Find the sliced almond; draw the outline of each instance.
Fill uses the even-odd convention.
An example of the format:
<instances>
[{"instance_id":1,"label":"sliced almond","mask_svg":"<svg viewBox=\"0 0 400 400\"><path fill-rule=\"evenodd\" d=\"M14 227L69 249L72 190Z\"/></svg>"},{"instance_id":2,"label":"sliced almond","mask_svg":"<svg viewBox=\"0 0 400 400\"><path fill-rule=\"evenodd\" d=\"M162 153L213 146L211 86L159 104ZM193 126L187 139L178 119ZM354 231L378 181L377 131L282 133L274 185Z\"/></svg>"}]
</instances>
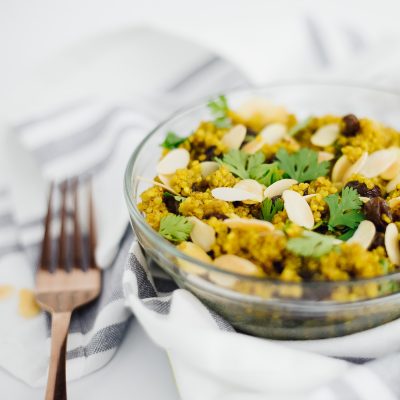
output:
<instances>
[{"instance_id":1,"label":"sliced almond","mask_svg":"<svg viewBox=\"0 0 400 400\"><path fill-rule=\"evenodd\" d=\"M384 149L375 152L369 155L366 161L362 167L359 172L363 175L369 178L375 177L383 173L397 161L397 151L394 149Z\"/></svg>"},{"instance_id":2,"label":"sliced almond","mask_svg":"<svg viewBox=\"0 0 400 400\"><path fill-rule=\"evenodd\" d=\"M400 197L396 197L394 198L393 198L388 201L388 205L392 208L395 208L399 206L400 204Z\"/></svg>"},{"instance_id":3,"label":"sliced almond","mask_svg":"<svg viewBox=\"0 0 400 400\"><path fill-rule=\"evenodd\" d=\"M240 189L255 194L253 195L258 197L256 202L262 202L265 186L260 184L260 183L255 180L251 179L245 179L238 182L238 183L234 185L234 188ZM247 202L250 204L254 202L254 200L248 200L243 202Z\"/></svg>"},{"instance_id":4,"label":"sliced almond","mask_svg":"<svg viewBox=\"0 0 400 400\"><path fill-rule=\"evenodd\" d=\"M157 165L157 170L158 174L166 175L170 175L175 173L177 169L186 168L190 160L190 156L189 152L185 149L178 148L173 150L168 153L161 159Z\"/></svg>"},{"instance_id":5,"label":"sliced almond","mask_svg":"<svg viewBox=\"0 0 400 400\"><path fill-rule=\"evenodd\" d=\"M243 119L246 121L255 118L259 119L262 125L266 125L273 122L281 122L286 123L288 116L288 112L284 107L276 105L269 101L263 98L256 97L248 100L242 104L236 109L236 113Z\"/></svg>"},{"instance_id":6,"label":"sliced almond","mask_svg":"<svg viewBox=\"0 0 400 400\"><path fill-rule=\"evenodd\" d=\"M331 177L333 182L341 182L343 179L343 177L347 170L351 167L351 163L346 155L342 155L336 162L333 168Z\"/></svg>"},{"instance_id":7,"label":"sliced almond","mask_svg":"<svg viewBox=\"0 0 400 400\"><path fill-rule=\"evenodd\" d=\"M396 156L396 161L387 169L382 173L380 174L381 178L385 179L386 180L391 180L395 178L400 172L400 149L395 147L394 151L396 152L397 158Z\"/></svg>"},{"instance_id":8,"label":"sliced almond","mask_svg":"<svg viewBox=\"0 0 400 400\"><path fill-rule=\"evenodd\" d=\"M357 161L348 168L343 177L343 181L347 181L348 177L349 179L351 175L359 173L364 166L366 162L368 157L368 153L366 152L364 152Z\"/></svg>"},{"instance_id":9,"label":"sliced almond","mask_svg":"<svg viewBox=\"0 0 400 400\"><path fill-rule=\"evenodd\" d=\"M284 138L287 133L287 126L281 123L272 123L274 124L267 125L260 133L261 136L263 140L266 144L272 145L280 141Z\"/></svg>"},{"instance_id":10,"label":"sliced almond","mask_svg":"<svg viewBox=\"0 0 400 400\"><path fill-rule=\"evenodd\" d=\"M230 218L223 221L225 224L231 228L243 229L244 230L262 231L269 232L274 230L275 228L273 224L269 222L256 219L236 218Z\"/></svg>"},{"instance_id":11,"label":"sliced almond","mask_svg":"<svg viewBox=\"0 0 400 400\"><path fill-rule=\"evenodd\" d=\"M181 242L177 247L180 251L189 256L204 262L212 264L212 259L202 248L195 244L191 242ZM178 258L177 262L180 267L188 273L197 275L201 275L206 273L205 269L196 264L180 258Z\"/></svg>"},{"instance_id":12,"label":"sliced almond","mask_svg":"<svg viewBox=\"0 0 400 400\"><path fill-rule=\"evenodd\" d=\"M217 199L231 202L238 201L253 200L259 202L259 195L255 194L242 189L225 187L219 187L221 188L216 188L211 191L212 196Z\"/></svg>"},{"instance_id":13,"label":"sliced almond","mask_svg":"<svg viewBox=\"0 0 400 400\"><path fill-rule=\"evenodd\" d=\"M316 196L316 194L307 194L309 195L304 195L303 197L307 202L308 203L310 202L312 198Z\"/></svg>"},{"instance_id":14,"label":"sliced almond","mask_svg":"<svg viewBox=\"0 0 400 400\"><path fill-rule=\"evenodd\" d=\"M388 255L390 261L395 265L400 265L400 252L398 236L399 234L398 229L395 223L391 223L386 227L385 236L385 243L386 251Z\"/></svg>"},{"instance_id":15,"label":"sliced almond","mask_svg":"<svg viewBox=\"0 0 400 400\"><path fill-rule=\"evenodd\" d=\"M359 225L357 229L351 238L346 243L356 243L360 245L367 250L373 241L376 233L376 229L374 224L368 220L363 220Z\"/></svg>"},{"instance_id":16,"label":"sliced almond","mask_svg":"<svg viewBox=\"0 0 400 400\"><path fill-rule=\"evenodd\" d=\"M311 208L305 199L298 193L292 190L286 190L282 193L282 197L284 201L284 207L288 215L288 217L291 221L300 226L310 229L314 226L314 219Z\"/></svg>"},{"instance_id":17,"label":"sliced almond","mask_svg":"<svg viewBox=\"0 0 400 400\"><path fill-rule=\"evenodd\" d=\"M170 182L172 175L165 175L159 174L158 177L163 184L167 186L170 186Z\"/></svg>"},{"instance_id":18,"label":"sliced almond","mask_svg":"<svg viewBox=\"0 0 400 400\"><path fill-rule=\"evenodd\" d=\"M292 186L298 183L298 181L293 179L282 179L274 183L265 189L264 194L264 198L272 198L276 196L280 196L284 191L288 189Z\"/></svg>"},{"instance_id":19,"label":"sliced almond","mask_svg":"<svg viewBox=\"0 0 400 400\"><path fill-rule=\"evenodd\" d=\"M204 178L208 176L219 169L220 165L217 162L213 161L205 161L200 163L201 173L202 177Z\"/></svg>"},{"instance_id":20,"label":"sliced almond","mask_svg":"<svg viewBox=\"0 0 400 400\"><path fill-rule=\"evenodd\" d=\"M216 233L213 227L203 222L199 219L192 216L187 218L194 224L191 231L190 236L194 244L198 245L201 248L206 252L209 252L214 244L215 243Z\"/></svg>"},{"instance_id":21,"label":"sliced almond","mask_svg":"<svg viewBox=\"0 0 400 400\"><path fill-rule=\"evenodd\" d=\"M178 195L178 193L172 189L172 188L167 185L157 182L148 178L143 177L139 176L136 176L135 179L145 182L153 184L153 185L161 187L165 189L173 194Z\"/></svg>"},{"instance_id":22,"label":"sliced almond","mask_svg":"<svg viewBox=\"0 0 400 400\"><path fill-rule=\"evenodd\" d=\"M245 138L247 129L244 125L240 124L235 126L226 133L223 137L221 141L228 149L239 149L243 142Z\"/></svg>"},{"instance_id":23,"label":"sliced almond","mask_svg":"<svg viewBox=\"0 0 400 400\"><path fill-rule=\"evenodd\" d=\"M368 201L369 203L370 198L362 196L360 196L359 198L365 205Z\"/></svg>"},{"instance_id":24,"label":"sliced almond","mask_svg":"<svg viewBox=\"0 0 400 400\"><path fill-rule=\"evenodd\" d=\"M334 154L333 154L329 152L322 151L318 152L318 163L325 161L329 161L333 159L335 157Z\"/></svg>"},{"instance_id":25,"label":"sliced almond","mask_svg":"<svg viewBox=\"0 0 400 400\"><path fill-rule=\"evenodd\" d=\"M253 140L244 145L241 150L247 154L253 154L260 150L261 150L265 143L264 142L262 137L260 135Z\"/></svg>"},{"instance_id":26,"label":"sliced almond","mask_svg":"<svg viewBox=\"0 0 400 400\"><path fill-rule=\"evenodd\" d=\"M389 182L386 187L386 191L389 192L390 192L396 189L397 185L400 184L400 174L399 174Z\"/></svg>"},{"instance_id":27,"label":"sliced almond","mask_svg":"<svg viewBox=\"0 0 400 400\"><path fill-rule=\"evenodd\" d=\"M250 261L241 257L235 255L227 254L216 258L213 263L216 266L223 270L238 274L249 276L260 277L264 277L265 273L262 268L256 265Z\"/></svg>"},{"instance_id":28,"label":"sliced almond","mask_svg":"<svg viewBox=\"0 0 400 400\"><path fill-rule=\"evenodd\" d=\"M333 123L321 127L315 132L311 138L311 143L316 146L323 147L329 146L334 143L337 139L339 135L340 131L340 127L337 123Z\"/></svg>"}]
</instances>

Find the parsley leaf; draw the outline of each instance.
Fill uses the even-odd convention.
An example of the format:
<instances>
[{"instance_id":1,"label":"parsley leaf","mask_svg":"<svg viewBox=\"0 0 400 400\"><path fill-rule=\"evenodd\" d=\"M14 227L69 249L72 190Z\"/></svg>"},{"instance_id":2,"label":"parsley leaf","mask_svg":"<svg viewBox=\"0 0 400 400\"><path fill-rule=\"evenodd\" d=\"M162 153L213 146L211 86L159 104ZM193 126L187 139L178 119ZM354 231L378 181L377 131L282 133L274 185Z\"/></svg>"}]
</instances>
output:
<instances>
[{"instance_id":1,"label":"parsley leaf","mask_svg":"<svg viewBox=\"0 0 400 400\"><path fill-rule=\"evenodd\" d=\"M232 123L228 115L229 109L227 101L225 96L220 95L217 99L210 101L207 105L211 112L214 117L214 124L219 128L227 128L231 127Z\"/></svg>"},{"instance_id":2,"label":"parsley leaf","mask_svg":"<svg viewBox=\"0 0 400 400\"><path fill-rule=\"evenodd\" d=\"M234 149L225 154L224 155L222 160L217 158L215 160L221 165L226 167L229 171L242 179L248 179L249 175L247 169L247 162L248 158L247 154L239 150Z\"/></svg>"},{"instance_id":3,"label":"parsley leaf","mask_svg":"<svg viewBox=\"0 0 400 400\"><path fill-rule=\"evenodd\" d=\"M163 147L169 149L174 149L176 148L187 139L182 137L177 136L174 132L170 131L171 132L168 132L166 137L164 141L161 145Z\"/></svg>"},{"instance_id":4,"label":"parsley leaf","mask_svg":"<svg viewBox=\"0 0 400 400\"><path fill-rule=\"evenodd\" d=\"M264 199L261 205L261 213L263 220L265 220L271 222L273 218L276 213L283 210L284 206L283 200L279 198L274 201L269 198L265 198L267 199Z\"/></svg>"},{"instance_id":5,"label":"parsley leaf","mask_svg":"<svg viewBox=\"0 0 400 400\"><path fill-rule=\"evenodd\" d=\"M171 241L178 242L184 241L188 238L193 227L193 224L186 217L182 216L178 216L174 214L169 214L161 219L160 224L159 233L165 238Z\"/></svg>"},{"instance_id":6,"label":"parsley leaf","mask_svg":"<svg viewBox=\"0 0 400 400\"><path fill-rule=\"evenodd\" d=\"M250 178L256 180L260 183L268 187L273 183L283 178L282 172L279 168L277 163L272 163L270 164L262 164L258 166L252 168L249 172Z\"/></svg>"},{"instance_id":7,"label":"parsley leaf","mask_svg":"<svg viewBox=\"0 0 400 400\"><path fill-rule=\"evenodd\" d=\"M318 154L313 150L307 148L303 148L296 153L290 154L284 149L282 148L275 154L279 162L279 168L283 170L290 178L295 179L299 182L303 182L310 181L319 177L327 175L329 168L329 162L325 161L318 163Z\"/></svg>"},{"instance_id":8,"label":"parsley leaf","mask_svg":"<svg viewBox=\"0 0 400 400\"><path fill-rule=\"evenodd\" d=\"M329 207L330 215L328 226L331 230L338 226L345 226L351 229L356 228L360 222L364 219L364 217L361 211L362 201L360 200L358 192L354 189L350 187L345 187L342 191L340 199L338 194L333 194L326 197L325 200Z\"/></svg>"},{"instance_id":9,"label":"parsley leaf","mask_svg":"<svg viewBox=\"0 0 400 400\"><path fill-rule=\"evenodd\" d=\"M290 238L287 243L287 249L293 253L301 256L308 257L319 257L331 251L337 244L335 237L320 234L315 232L308 231L304 231L302 237Z\"/></svg>"},{"instance_id":10,"label":"parsley leaf","mask_svg":"<svg viewBox=\"0 0 400 400\"><path fill-rule=\"evenodd\" d=\"M301 121L295 125L288 131L288 135L290 136L294 136L296 135L307 127L310 123L312 119L312 117L308 117L308 118L302 121Z\"/></svg>"}]
</instances>

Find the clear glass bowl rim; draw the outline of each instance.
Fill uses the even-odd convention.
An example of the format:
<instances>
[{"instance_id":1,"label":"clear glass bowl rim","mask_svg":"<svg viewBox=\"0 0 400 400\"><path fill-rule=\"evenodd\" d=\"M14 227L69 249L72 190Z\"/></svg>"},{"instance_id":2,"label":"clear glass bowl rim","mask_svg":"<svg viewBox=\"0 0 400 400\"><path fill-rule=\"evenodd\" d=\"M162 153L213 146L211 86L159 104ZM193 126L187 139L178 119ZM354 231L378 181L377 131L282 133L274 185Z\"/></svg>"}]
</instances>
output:
<instances>
[{"instance_id":1,"label":"clear glass bowl rim","mask_svg":"<svg viewBox=\"0 0 400 400\"><path fill-rule=\"evenodd\" d=\"M133 152L128 161L124 176L124 194L126 203L129 211L135 221L146 234L156 241L160 248L160 251L165 252L172 256L185 260L205 269L205 272L216 272L237 278L243 280L262 283L268 283L279 286L280 285L308 288L323 287L329 290L329 287L361 285L374 283L376 284L383 283L389 280L396 280L400 281L400 272L396 272L378 277L336 281L312 281L288 282L276 279L253 277L246 275L222 270L210 264L187 255L179 250L150 227L142 214L133 198L134 189L133 185L132 172L143 147L147 144L148 140L167 124L186 115L198 109L204 108L209 100L219 95L214 93L189 105L179 109L161 122L147 134ZM270 89L279 89L279 87L305 87L309 85L335 89L343 88L394 96L400 98L400 92L393 91L382 88L354 83L329 81L330 82L315 80L304 80L300 81L288 81L272 83L260 86L249 86L225 91L224 94L228 99L231 94L255 94Z\"/></svg>"}]
</instances>

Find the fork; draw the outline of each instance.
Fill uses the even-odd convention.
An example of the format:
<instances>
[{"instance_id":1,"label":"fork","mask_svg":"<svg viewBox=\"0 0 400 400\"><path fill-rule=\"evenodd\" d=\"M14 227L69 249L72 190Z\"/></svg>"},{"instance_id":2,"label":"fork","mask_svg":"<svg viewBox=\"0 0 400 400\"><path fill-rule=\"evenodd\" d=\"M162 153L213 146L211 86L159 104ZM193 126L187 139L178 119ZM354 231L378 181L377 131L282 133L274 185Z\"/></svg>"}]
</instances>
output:
<instances>
[{"instance_id":1,"label":"fork","mask_svg":"<svg viewBox=\"0 0 400 400\"><path fill-rule=\"evenodd\" d=\"M41 308L51 314L51 352L46 395L45 400L67 400L66 381L66 356L67 338L72 311L81 306L95 299L99 295L101 286L101 273L96 264L94 255L96 242L94 212L91 185L89 191L89 203L88 207L89 213L88 230L89 238L87 247L88 265L84 269L84 258L82 236L78 212L78 181L74 180L71 186L64 182L61 186L60 232L58 240L58 254L55 269L52 268L51 236L52 214L52 208L54 184L50 185L47 214L45 220L45 229L39 265L36 277L36 299ZM68 269L67 238L67 219L70 213L73 221L72 266ZM68 194L72 194L73 202L72 212L67 212L67 200Z\"/></svg>"}]
</instances>

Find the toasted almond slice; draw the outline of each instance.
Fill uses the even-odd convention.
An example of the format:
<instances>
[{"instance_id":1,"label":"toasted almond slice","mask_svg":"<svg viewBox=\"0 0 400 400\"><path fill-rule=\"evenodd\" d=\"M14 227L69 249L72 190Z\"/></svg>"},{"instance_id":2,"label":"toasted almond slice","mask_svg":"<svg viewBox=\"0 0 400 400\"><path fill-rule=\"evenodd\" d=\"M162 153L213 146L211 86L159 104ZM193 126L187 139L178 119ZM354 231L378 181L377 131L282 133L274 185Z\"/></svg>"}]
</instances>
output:
<instances>
[{"instance_id":1,"label":"toasted almond slice","mask_svg":"<svg viewBox=\"0 0 400 400\"><path fill-rule=\"evenodd\" d=\"M263 98L256 97L246 101L237 108L236 112L240 117L246 121L251 119L256 116L260 121L262 125L266 125L273 122L281 122L285 123L289 115L287 111L284 107L276 105L269 101Z\"/></svg>"},{"instance_id":2,"label":"toasted almond slice","mask_svg":"<svg viewBox=\"0 0 400 400\"><path fill-rule=\"evenodd\" d=\"M310 207L306 200L298 193L292 190L286 190L282 193L282 197L284 201L284 207L288 215L288 217L291 221L300 226L310 229L314 226L314 218Z\"/></svg>"},{"instance_id":3,"label":"toasted almond slice","mask_svg":"<svg viewBox=\"0 0 400 400\"><path fill-rule=\"evenodd\" d=\"M284 191L288 189L292 186L298 183L298 181L293 179L282 179L274 183L265 189L264 194L264 198L272 198L276 196L280 196Z\"/></svg>"},{"instance_id":4,"label":"toasted almond slice","mask_svg":"<svg viewBox=\"0 0 400 400\"><path fill-rule=\"evenodd\" d=\"M318 153L318 161L319 163L323 161L329 161L333 159L335 157L334 154L333 154L329 152L321 151L319 152Z\"/></svg>"},{"instance_id":5,"label":"toasted almond slice","mask_svg":"<svg viewBox=\"0 0 400 400\"><path fill-rule=\"evenodd\" d=\"M256 219L236 218L230 218L222 221L231 228L234 228L248 230L258 231L263 232L261 231L269 232L274 230L275 228L273 224L269 222Z\"/></svg>"},{"instance_id":6,"label":"toasted almond slice","mask_svg":"<svg viewBox=\"0 0 400 400\"><path fill-rule=\"evenodd\" d=\"M210 251L215 242L216 233L213 227L205 223L199 219L193 216L187 218L194 224L191 231L190 236L193 242L200 247L206 252Z\"/></svg>"},{"instance_id":7,"label":"toasted almond slice","mask_svg":"<svg viewBox=\"0 0 400 400\"><path fill-rule=\"evenodd\" d=\"M250 261L241 257L235 255L227 254L218 257L215 259L213 264L223 270L231 272L238 274L249 276L260 277L264 277L265 274L262 268L256 265Z\"/></svg>"},{"instance_id":8,"label":"toasted almond slice","mask_svg":"<svg viewBox=\"0 0 400 400\"><path fill-rule=\"evenodd\" d=\"M263 140L266 144L272 145L278 142L284 138L287 133L287 126L281 123L274 123L266 126L260 133L261 136Z\"/></svg>"},{"instance_id":9,"label":"toasted almond slice","mask_svg":"<svg viewBox=\"0 0 400 400\"><path fill-rule=\"evenodd\" d=\"M262 137L261 136L257 136L255 139L249 142L245 145L243 146L241 150L247 154L253 154L260 150L261 150L265 143L264 142Z\"/></svg>"},{"instance_id":10,"label":"toasted almond slice","mask_svg":"<svg viewBox=\"0 0 400 400\"><path fill-rule=\"evenodd\" d=\"M221 188L216 188L211 191L212 196L217 199L232 202L237 201L241 201L250 200L259 201L259 196L255 194L242 189L226 187L219 187Z\"/></svg>"},{"instance_id":11,"label":"toasted almond slice","mask_svg":"<svg viewBox=\"0 0 400 400\"><path fill-rule=\"evenodd\" d=\"M400 197L396 197L394 198L393 198L388 201L388 205L392 208L395 208L399 206L400 204Z\"/></svg>"},{"instance_id":12,"label":"toasted almond slice","mask_svg":"<svg viewBox=\"0 0 400 400\"><path fill-rule=\"evenodd\" d=\"M366 152L364 152L357 161L348 168L343 177L343 181L346 181L351 175L359 173L364 166L368 158L368 153Z\"/></svg>"},{"instance_id":13,"label":"toasted almond slice","mask_svg":"<svg viewBox=\"0 0 400 400\"><path fill-rule=\"evenodd\" d=\"M226 133L221 140L222 143L229 149L239 149L243 142L245 138L247 129L244 125L240 124L235 126Z\"/></svg>"},{"instance_id":14,"label":"toasted almond slice","mask_svg":"<svg viewBox=\"0 0 400 400\"><path fill-rule=\"evenodd\" d=\"M400 265L400 252L398 235L399 235L398 229L395 223L391 223L386 227L385 236L385 243L386 251L388 255L390 261L395 265Z\"/></svg>"},{"instance_id":15,"label":"toasted almond slice","mask_svg":"<svg viewBox=\"0 0 400 400\"><path fill-rule=\"evenodd\" d=\"M359 198L365 205L368 201L369 203L370 198L362 196L360 196Z\"/></svg>"},{"instance_id":16,"label":"toasted almond slice","mask_svg":"<svg viewBox=\"0 0 400 400\"><path fill-rule=\"evenodd\" d=\"M346 171L350 168L352 164L351 163L346 155L342 155L336 162L333 168L331 177L333 182L341 182Z\"/></svg>"},{"instance_id":17,"label":"toasted almond slice","mask_svg":"<svg viewBox=\"0 0 400 400\"><path fill-rule=\"evenodd\" d=\"M347 239L347 243L356 243L360 245L365 249L367 250L371 244L374 239L376 233L376 229L374 224L371 221L367 220L363 220L359 225L357 229L353 235L348 241Z\"/></svg>"},{"instance_id":18,"label":"toasted almond slice","mask_svg":"<svg viewBox=\"0 0 400 400\"><path fill-rule=\"evenodd\" d=\"M396 189L397 185L400 184L400 173L388 183L386 187L386 191L389 192L390 192Z\"/></svg>"},{"instance_id":19,"label":"toasted almond slice","mask_svg":"<svg viewBox=\"0 0 400 400\"><path fill-rule=\"evenodd\" d=\"M255 180L251 179L244 179L235 184L234 187L235 188L244 190L257 196L257 201L255 202L261 202L263 199L263 195L265 187ZM243 202L248 203L250 204L254 202L254 200L248 200Z\"/></svg>"},{"instance_id":20,"label":"toasted almond slice","mask_svg":"<svg viewBox=\"0 0 400 400\"><path fill-rule=\"evenodd\" d=\"M153 185L161 187L172 193L172 194L179 195L179 194L170 187L169 186L155 181L148 178L143 177L139 176L136 176L135 179L153 184Z\"/></svg>"},{"instance_id":21,"label":"toasted almond slice","mask_svg":"<svg viewBox=\"0 0 400 400\"><path fill-rule=\"evenodd\" d=\"M191 242L182 242L176 247L185 254L201 261L212 264L212 260L210 256L200 247L198 245ZM178 258L178 265L184 270L188 273L199 275L205 274L207 272L203 268L194 263Z\"/></svg>"},{"instance_id":22,"label":"toasted almond slice","mask_svg":"<svg viewBox=\"0 0 400 400\"><path fill-rule=\"evenodd\" d=\"M386 180L391 180L395 178L400 172L400 149L398 148L393 148L396 153L396 161L386 170L382 173L381 172L380 177Z\"/></svg>"},{"instance_id":23,"label":"toasted almond slice","mask_svg":"<svg viewBox=\"0 0 400 400\"><path fill-rule=\"evenodd\" d=\"M172 175L165 175L159 174L158 177L163 184L167 186L170 186L170 182Z\"/></svg>"},{"instance_id":24,"label":"toasted almond slice","mask_svg":"<svg viewBox=\"0 0 400 400\"><path fill-rule=\"evenodd\" d=\"M186 168L190 160L190 156L189 152L185 149L178 148L173 150L168 153L161 159L157 165L157 170L158 174L166 175L170 175L176 172L177 169Z\"/></svg>"},{"instance_id":25,"label":"toasted almond slice","mask_svg":"<svg viewBox=\"0 0 400 400\"><path fill-rule=\"evenodd\" d=\"M208 176L219 169L219 167L220 167L218 163L214 161L205 161L200 163L201 173L202 177L204 178Z\"/></svg>"},{"instance_id":26,"label":"toasted almond slice","mask_svg":"<svg viewBox=\"0 0 400 400\"><path fill-rule=\"evenodd\" d=\"M309 195L304 195L303 197L307 202L308 203L310 202L312 198L316 196L316 194L307 194Z\"/></svg>"},{"instance_id":27,"label":"toasted almond slice","mask_svg":"<svg viewBox=\"0 0 400 400\"><path fill-rule=\"evenodd\" d=\"M397 161L397 151L394 149L385 149L376 151L368 156L368 157L362 168L358 171L363 175L369 178L375 177L383 173L392 165Z\"/></svg>"},{"instance_id":28,"label":"toasted almond slice","mask_svg":"<svg viewBox=\"0 0 400 400\"><path fill-rule=\"evenodd\" d=\"M315 132L311 138L311 143L316 146L323 147L329 146L334 143L337 139L339 135L340 131L340 127L337 123L333 123L321 127Z\"/></svg>"}]
</instances>

